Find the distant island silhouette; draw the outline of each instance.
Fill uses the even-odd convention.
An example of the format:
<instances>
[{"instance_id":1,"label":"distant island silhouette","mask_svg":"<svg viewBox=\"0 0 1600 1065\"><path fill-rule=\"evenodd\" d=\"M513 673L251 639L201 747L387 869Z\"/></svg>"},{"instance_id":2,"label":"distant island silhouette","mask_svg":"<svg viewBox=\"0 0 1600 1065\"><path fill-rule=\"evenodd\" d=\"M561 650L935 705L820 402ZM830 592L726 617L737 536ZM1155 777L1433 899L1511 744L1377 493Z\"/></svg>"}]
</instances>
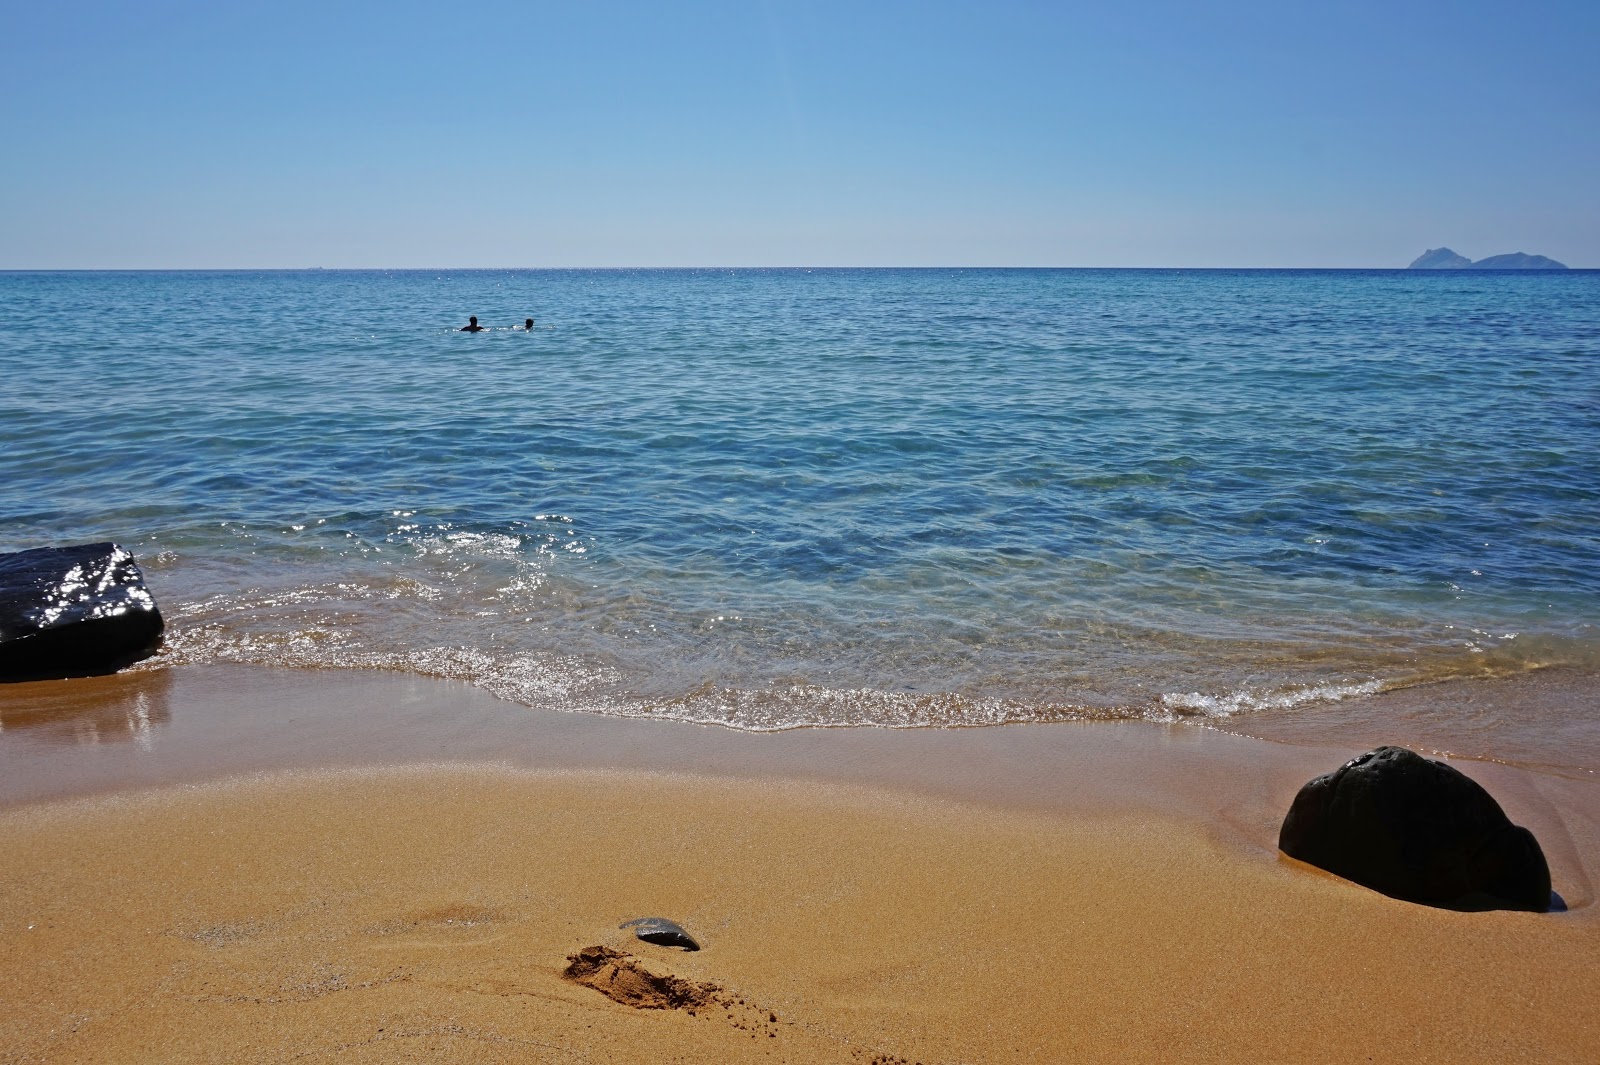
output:
<instances>
[{"instance_id":1,"label":"distant island silhouette","mask_svg":"<svg viewBox=\"0 0 1600 1065\"><path fill-rule=\"evenodd\" d=\"M1453 270L1458 269L1529 270L1563 270L1570 269L1564 264L1541 255L1531 255L1521 252L1495 255L1475 262L1446 247L1436 249L1429 249L1411 263L1409 269Z\"/></svg>"}]
</instances>

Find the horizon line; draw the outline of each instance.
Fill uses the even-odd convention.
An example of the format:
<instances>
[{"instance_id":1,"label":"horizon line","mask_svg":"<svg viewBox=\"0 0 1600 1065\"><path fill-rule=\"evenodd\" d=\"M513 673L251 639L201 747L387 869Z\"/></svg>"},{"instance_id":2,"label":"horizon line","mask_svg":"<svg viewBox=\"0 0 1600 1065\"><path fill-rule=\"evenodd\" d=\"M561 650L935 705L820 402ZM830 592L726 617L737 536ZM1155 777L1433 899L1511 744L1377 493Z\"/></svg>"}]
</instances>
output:
<instances>
[{"instance_id":1,"label":"horizon line","mask_svg":"<svg viewBox=\"0 0 1600 1065\"><path fill-rule=\"evenodd\" d=\"M720 271L971 270L1140 271L1235 271L1396 272L1425 274L1510 273L1557 274L1575 272L1592 272L1598 268L1568 266L1563 269L1530 269L1412 268L1408 266L1124 266L951 264L941 265L790 265L768 264L764 265L670 265L552 266L237 266L56 267L0 267L0 274L43 273L149 273L254 272L258 273L351 272L425 272L429 271L480 272L513 271L525 272Z\"/></svg>"}]
</instances>

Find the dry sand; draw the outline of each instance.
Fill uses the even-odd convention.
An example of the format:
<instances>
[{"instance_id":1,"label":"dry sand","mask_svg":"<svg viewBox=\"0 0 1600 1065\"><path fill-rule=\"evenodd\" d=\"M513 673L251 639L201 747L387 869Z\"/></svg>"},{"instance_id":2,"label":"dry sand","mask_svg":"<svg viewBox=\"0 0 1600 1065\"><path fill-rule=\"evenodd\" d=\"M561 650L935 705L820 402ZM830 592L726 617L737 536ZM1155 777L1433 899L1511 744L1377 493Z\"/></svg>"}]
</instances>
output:
<instances>
[{"instance_id":1,"label":"dry sand","mask_svg":"<svg viewBox=\"0 0 1600 1065\"><path fill-rule=\"evenodd\" d=\"M1152 727L1099 725L897 733L831 730L780 736L528 714L456 688L372 675L336 677L216 670L8 689L0 704L0 1062L508 1061L691 1062L1289 1061L1594 1062L1600 1053L1600 927L1593 904L1597 827L1594 783L1465 762L1544 844L1570 913L1454 913L1394 901L1276 855L1270 834L1296 783L1349 753ZM704 943L696 954L642 943L617 925L643 915L677 919ZM322 701L309 747L272 731ZM565 977L570 958L596 946L628 956L599 955L586 984Z\"/></svg>"}]
</instances>

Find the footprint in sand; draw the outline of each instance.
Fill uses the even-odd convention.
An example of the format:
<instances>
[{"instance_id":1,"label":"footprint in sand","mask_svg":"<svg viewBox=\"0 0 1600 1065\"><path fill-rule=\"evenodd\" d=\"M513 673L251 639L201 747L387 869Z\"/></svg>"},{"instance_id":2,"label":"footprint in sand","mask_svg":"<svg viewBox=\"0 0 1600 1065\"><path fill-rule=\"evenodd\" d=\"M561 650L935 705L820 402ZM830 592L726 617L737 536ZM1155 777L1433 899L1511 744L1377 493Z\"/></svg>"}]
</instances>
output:
<instances>
[{"instance_id":1,"label":"footprint in sand","mask_svg":"<svg viewBox=\"0 0 1600 1065\"><path fill-rule=\"evenodd\" d=\"M642 1010L682 1010L690 1015L719 1019L751 1035L777 1038L781 1026L777 1014L713 983L691 981L669 974L659 974L647 969L639 959L624 952L596 944L567 957L568 964L562 974L565 979L598 991L619 1004Z\"/></svg>"},{"instance_id":2,"label":"footprint in sand","mask_svg":"<svg viewBox=\"0 0 1600 1065\"><path fill-rule=\"evenodd\" d=\"M691 1016L720 1021L754 1039L778 1039L780 1034L797 1041L799 1048L816 1047L820 1036L806 1025L796 1026L793 1021L782 1021L776 1011L760 1006L738 993L709 982L691 981L669 973L651 972L638 957L601 945L594 945L568 956L562 978L600 992L615 1003L640 1010L680 1010ZM885 1053L873 1053L870 1065L914 1065L909 1059ZM865 1052L854 1048L850 1055L859 1060ZM833 1042L833 1037L821 1035L822 1045ZM790 1042L788 1054L795 1051L796 1043Z\"/></svg>"},{"instance_id":3,"label":"footprint in sand","mask_svg":"<svg viewBox=\"0 0 1600 1065\"><path fill-rule=\"evenodd\" d=\"M261 937L268 929L267 922L259 920L247 920L245 921L224 923L195 930L177 931L170 933L192 941L214 947L225 947L237 945Z\"/></svg>"},{"instance_id":4,"label":"footprint in sand","mask_svg":"<svg viewBox=\"0 0 1600 1065\"><path fill-rule=\"evenodd\" d=\"M482 943L501 938L505 933L500 927L506 920L504 915L488 908L466 903L454 903L428 908L364 929L366 934L381 937L392 937L396 946L452 946L467 943Z\"/></svg>"}]
</instances>

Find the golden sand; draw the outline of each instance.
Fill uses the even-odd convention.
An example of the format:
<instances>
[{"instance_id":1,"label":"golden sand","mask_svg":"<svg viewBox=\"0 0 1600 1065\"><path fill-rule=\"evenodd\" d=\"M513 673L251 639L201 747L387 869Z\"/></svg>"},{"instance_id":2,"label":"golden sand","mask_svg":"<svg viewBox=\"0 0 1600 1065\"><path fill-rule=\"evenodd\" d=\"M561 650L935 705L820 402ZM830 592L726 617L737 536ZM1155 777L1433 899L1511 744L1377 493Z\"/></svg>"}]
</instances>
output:
<instances>
[{"instance_id":1,"label":"golden sand","mask_svg":"<svg viewBox=\"0 0 1600 1065\"><path fill-rule=\"evenodd\" d=\"M10 799L0 818L0 1062L1124 1062L1595 1062L1600 1044L1600 926L1593 903L1596 825L1593 785L1488 770L1514 819L1535 823L1571 913L1451 913L1392 900L1277 855L1269 820L1307 760L1334 766L1327 753L1228 737L1196 740L1147 728L1000 734L753 737L669 726L648 757L675 764L759 750L869 751L851 780L801 772L799 756L762 782L719 770L651 772L628 741L594 753L596 737L641 735L582 722L549 725L583 730L592 759L626 768L454 764L250 770L221 779L167 762L156 787L136 786L137 743L34 746L14 707L0 741L14 770L28 759L71 777L90 798ZM695 954L644 943L618 925L644 915L680 921L705 947ZM174 699L149 753L190 725L211 738L230 734L194 700ZM957 762L977 767L953 797L920 787L894 752L945 781ZM565 976L571 957L596 946L606 972L580 983ZM1056 806L1027 799L1030 787L1101 799ZM1002 803L969 798L986 773ZM1180 771L1208 794L1160 783ZM1147 774L1139 789L1118 789L1135 764ZM94 772L111 772L116 789L87 786ZM294 681L283 681L274 698L292 709ZM473 736L502 727L486 708ZM107 727L103 685L90 715ZM249 692L277 683L257 670Z\"/></svg>"},{"instance_id":2,"label":"golden sand","mask_svg":"<svg viewBox=\"0 0 1600 1065\"><path fill-rule=\"evenodd\" d=\"M296 776L28 808L0 815L0 852L8 855L0 931L0 1042L9 1061L1254 1061L1591 1061L1600 1040L1600 929L1582 914L1454 913L1395 902L1281 858L1243 859L1196 827L1169 820L1006 813L835 786L742 784L646 775L446 769ZM636 1009L562 977L570 955L593 945L630 953L644 970L717 989L701 1008ZM642 943L617 926L640 915L675 918L705 944L697 954Z\"/></svg>"}]
</instances>

